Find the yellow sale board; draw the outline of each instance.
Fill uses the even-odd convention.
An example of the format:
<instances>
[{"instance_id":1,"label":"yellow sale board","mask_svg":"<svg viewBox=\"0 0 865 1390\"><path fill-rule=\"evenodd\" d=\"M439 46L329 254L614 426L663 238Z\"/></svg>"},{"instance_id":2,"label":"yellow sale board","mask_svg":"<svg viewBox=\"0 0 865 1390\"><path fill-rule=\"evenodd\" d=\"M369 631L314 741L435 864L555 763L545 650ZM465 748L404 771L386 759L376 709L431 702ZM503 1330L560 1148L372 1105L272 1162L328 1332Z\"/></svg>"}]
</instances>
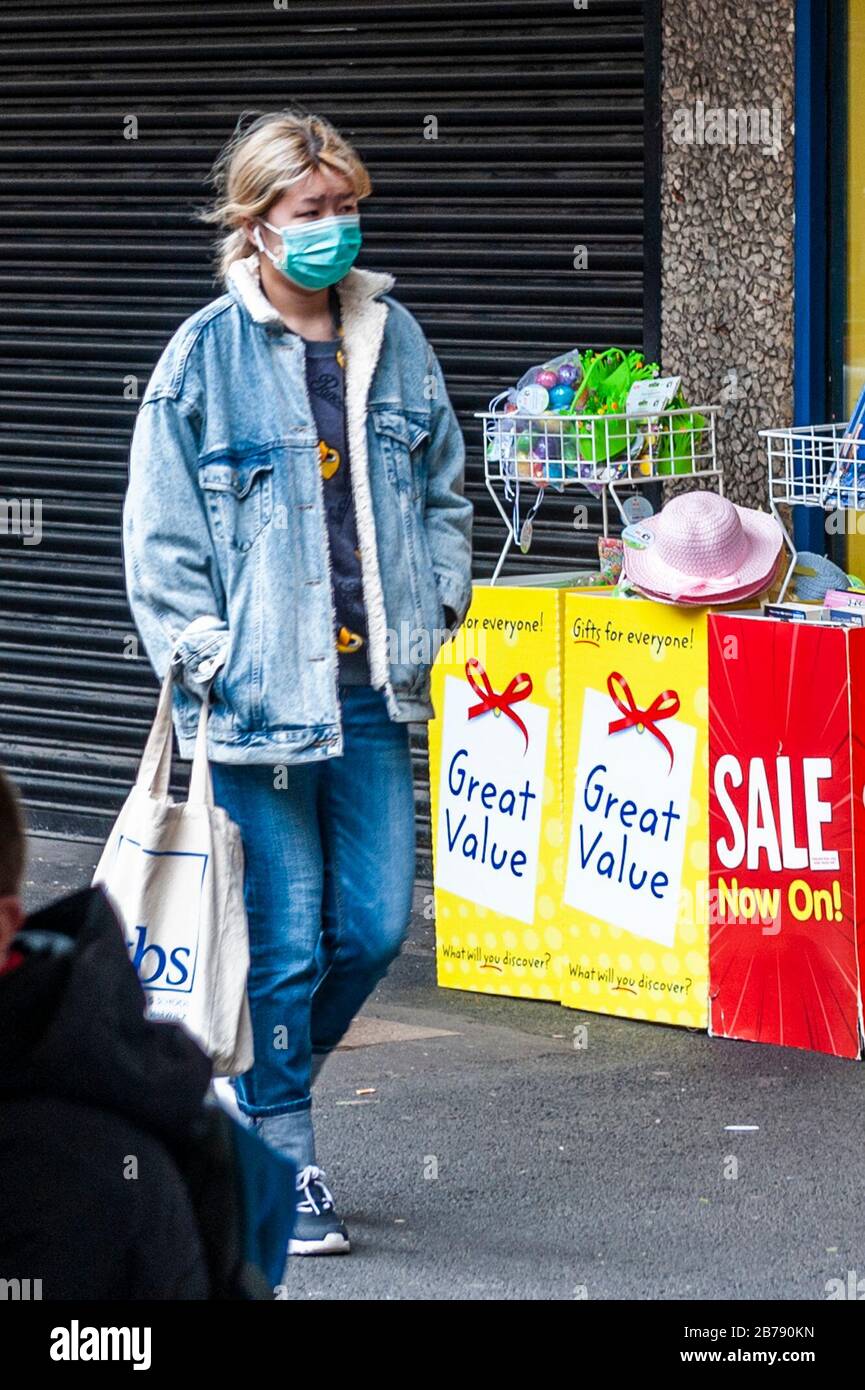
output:
<instances>
[{"instance_id":1,"label":"yellow sale board","mask_svg":"<svg viewBox=\"0 0 865 1390\"><path fill-rule=\"evenodd\" d=\"M431 811L434 869L438 984L451 988L558 1001L565 967L560 912L564 868L563 838L561 688L563 588L479 585L475 587L470 612L455 639L441 650L433 674L432 697L437 716L429 725Z\"/></svg>"},{"instance_id":2,"label":"yellow sale board","mask_svg":"<svg viewBox=\"0 0 865 1390\"><path fill-rule=\"evenodd\" d=\"M564 597L564 719L563 774L566 857L562 910L567 956L561 1001L570 1007L690 1027L708 1026L708 729L707 613L643 600L602 597L571 592Z\"/></svg>"}]
</instances>

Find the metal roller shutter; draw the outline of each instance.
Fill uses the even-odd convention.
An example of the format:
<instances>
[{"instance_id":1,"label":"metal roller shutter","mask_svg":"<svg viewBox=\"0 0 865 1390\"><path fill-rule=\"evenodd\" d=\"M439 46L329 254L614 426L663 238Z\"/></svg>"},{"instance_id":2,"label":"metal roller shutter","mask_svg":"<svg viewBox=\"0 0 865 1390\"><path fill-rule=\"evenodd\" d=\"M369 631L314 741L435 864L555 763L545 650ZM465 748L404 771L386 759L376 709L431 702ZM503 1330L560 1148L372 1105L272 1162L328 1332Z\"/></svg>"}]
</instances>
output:
<instances>
[{"instance_id":1,"label":"metal roller shutter","mask_svg":"<svg viewBox=\"0 0 865 1390\"><path fill-rule=\"evenodd\" d=\"M154 680L145 659L130 654L134 630L124 598L120 546L120 514L135 405L159 352L180 321L217 292L210 278L209 232L191 218L207 197L206 172L241 110L268 110L292 99L328 115L356 143L372 169L376 198L366 208L364 264L396 272L399 296L418 316L438 350L471 447L467 489L476 505L476 573L489 574L503 535L482 481L475 410L534 362L575 343L654 346L657 318L655 117L657 4L594 0L583 10L569 0L445 0L441 3L234 0L205 6L174 0L66 0L62 6L36 7L28 0L5 0L1 50L7 102L0 118L0 281L4 310L0 324L0 498L6 507L42 503L40 544L0 534L0 758L22 787L32 826L62 834L102 836L126 791L154 704ZM530 566L559 568L594 554L594 537L578 536L570 524L573 500L552 497L540 515ZM423 730L415 737L422 850L427 840ZM588 270L573 270L574 245L588 248Z\"/></svg>"}]
</instances>

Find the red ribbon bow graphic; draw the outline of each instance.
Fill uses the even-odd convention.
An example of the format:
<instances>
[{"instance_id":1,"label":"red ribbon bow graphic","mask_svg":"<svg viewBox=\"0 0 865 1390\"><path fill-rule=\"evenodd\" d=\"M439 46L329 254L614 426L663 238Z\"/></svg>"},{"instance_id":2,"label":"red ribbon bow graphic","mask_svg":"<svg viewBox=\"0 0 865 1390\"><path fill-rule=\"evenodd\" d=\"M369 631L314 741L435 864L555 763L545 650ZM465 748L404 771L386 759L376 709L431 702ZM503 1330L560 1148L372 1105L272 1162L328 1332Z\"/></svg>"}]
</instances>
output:
<instances>
[{"instance_id":1,"label":"red ribbon bow graphic","mask_svg":"<svg viewBox=\"0 0 865 1390\"><path fill-rule=\"evenodd\" d=\"M477 658L472 657L467 660L465 669L467 679L473 690L480 698L480 704L470 706L466 714L470 720L491 710L503 712L516 724L523 734L525 741L524 754L528 747L528 732L523 722L510 706L531 696L533 688L531 677L525 673L519 673L512 678L505 690L500 693L494 691L486 672ZM483 689L478 685L474 677L476 671L484 685Z\"/></svg>"},{"instance_id":2,"label":"red ribbon bow graphic","mask_svg":"<svg viewBox=\"0 0 865 1390\"><path fill-rule=\"evenodd\" d=\"M674 754L669 739L655 726L659 721L674 717L681 707L678 693L670 689L662 691L647 709L643 710L638 707L627 682L619 672L611 672L607 680L607 689L612 699L624 717L610 722L608 728L610 734L632 727L644 728L657 738L669 754L671 771L674 764ZM622 689L624 700L620 697L615 688L616 683Z\"/></svg>"}]
</instances>

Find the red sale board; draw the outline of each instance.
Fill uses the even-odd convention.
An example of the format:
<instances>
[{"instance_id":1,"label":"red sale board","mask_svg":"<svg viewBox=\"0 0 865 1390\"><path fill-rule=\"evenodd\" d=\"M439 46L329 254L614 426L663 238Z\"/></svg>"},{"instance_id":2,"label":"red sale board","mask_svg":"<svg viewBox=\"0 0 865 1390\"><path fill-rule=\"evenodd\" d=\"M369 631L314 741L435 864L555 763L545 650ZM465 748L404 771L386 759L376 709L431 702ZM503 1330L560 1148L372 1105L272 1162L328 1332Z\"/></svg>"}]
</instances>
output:
<instances>
[{"instance_id":1,"label":"red sale board","mask_svg":"<svg viewBox=\"0 0 865 1390\"><path fill-rule=\"evenodd\" d=\"M865 752L854 718L865 669L865 630L716 614L709 621L710 761L710 1030L714 1035L800 1047L849 1058L860 1057L860 957L863 921L862 885Z\"/></svg>"}]
</instances>

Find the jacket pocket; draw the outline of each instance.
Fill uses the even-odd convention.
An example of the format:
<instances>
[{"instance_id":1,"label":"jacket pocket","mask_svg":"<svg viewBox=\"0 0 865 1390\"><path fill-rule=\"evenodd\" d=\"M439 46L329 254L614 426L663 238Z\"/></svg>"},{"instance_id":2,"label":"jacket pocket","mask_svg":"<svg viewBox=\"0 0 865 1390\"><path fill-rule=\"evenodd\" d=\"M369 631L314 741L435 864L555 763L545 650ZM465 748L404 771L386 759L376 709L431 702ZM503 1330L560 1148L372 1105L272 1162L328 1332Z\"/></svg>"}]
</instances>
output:
<instances>
[{"instance_id":1,"label":"jacket pocket","mask_svg":"<svg viewBox=\"0 0 865 1390\"><path fill-rule=\"evenodd\" d=\"M419 415L410 415L391 407L369 405L369 415L389 482L397 491L409 494L414 502L421 501L424 489L423 453L416 453L430 435L429 420Z\"/></svg>"},{"instance_id":2,"label":"jacket pocket","mask_svg":"<svg viewBox=\"0 0 865 1390\"><path fill-rule=\"evenodd\" d=\"M271 520L273 513L273 479L274 459L272 449L250 451L226 451L199 463L199 482L206 500L207 509L215 534L238 551L247 551Z\"/></svg>"}]
</instances>

